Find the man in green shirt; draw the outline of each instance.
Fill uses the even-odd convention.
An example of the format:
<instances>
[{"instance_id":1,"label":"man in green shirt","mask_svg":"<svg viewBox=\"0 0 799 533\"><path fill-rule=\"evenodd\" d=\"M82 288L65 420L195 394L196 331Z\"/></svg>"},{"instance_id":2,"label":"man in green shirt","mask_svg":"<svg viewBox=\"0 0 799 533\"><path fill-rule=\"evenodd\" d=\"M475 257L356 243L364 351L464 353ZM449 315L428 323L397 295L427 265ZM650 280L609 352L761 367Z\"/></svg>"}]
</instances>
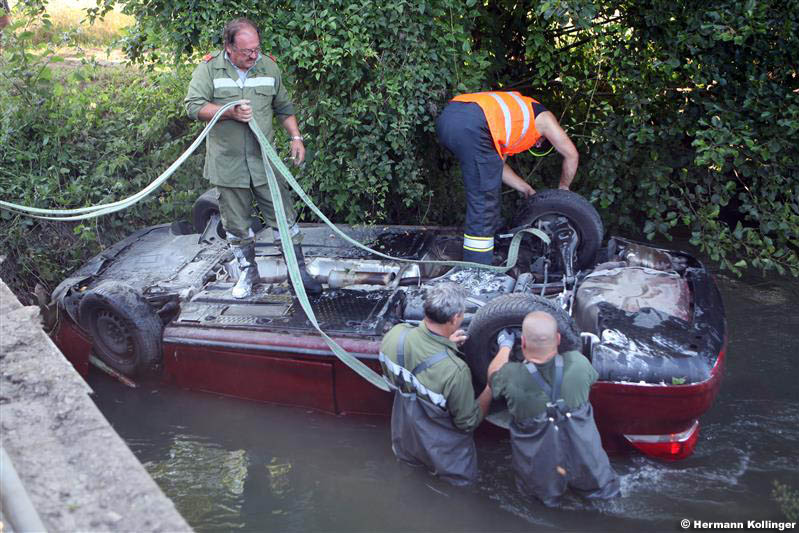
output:
<instances>
[{"instance_id":1,"label":"man in green shirt","mask_svg":"<svg viewBox=\"0 0 799 533\"><path fill-rule=\"evenodd\" d=\"M222 222L242 273L232 292L235 298L251 296L253 283L259 278L255 256L254 235L250 222L254 200L277 238L276 223L263 160L258 142L247 123L252 120L256 121L271 143L274 137L272 119L276 114L291 138L291 156L296 165L303 163L305 151L292 104L282 80L280 71L274 60L260 53L260 33L252 21L241 18L229 22L223 30L224 50L204 56L204 60L194 71L184 102L189 118L209 122L223 105L240 99L246 102L228 109L206 138L206 155L204 174L217 189ZM292 241L306 290L313 295L321 292L321 284L307 273L301 246L302 237L295 222L296 217L283 180L278 180L287 215L292 226Z\"/></svg>"},{"instance_id":2,"label":"man in green shirt","mask_svg":"<svg viewBox=\"0 0 799 533\"><path fill-rule=\"evenodd\" d=\"M590 388L599 376L586 357L576 350L558 354L560 335L555 317L541 310L527 314L522 325L521 347L525 362L509 362L508 358L514 342L514 335L507 330L501 331L498 337L499 352L488 368L488 380L495 398L505 398L511 417L511 437L513 465L520 489L539 498L547 505L554 505L569 486L589 498L610 498L619 494L619 481L602 447L589 399Z\"/></svg>"},{"instance_id":3,"label":"man in green shirt","mask_svg":"<svg viewBox=\"0 0 799 533\"><path fill-rule=\"evenodd\" d=\"M396 325L385 335L381 345L380 359L386 381L395 391L391 423L392 449L399 459L412 464L422 464L443 479L457 485L471 484L477 477L477 459L472 433L487 413L491 399L491 390L487 387L475 399L470 370L465 362L457 355L459 345L468 337L460 327L464 317L465 295L461 288L451 283L442 283L429 288L425 296L423 321L416 327L405 324Z\"/></svg>"}]
</instances>

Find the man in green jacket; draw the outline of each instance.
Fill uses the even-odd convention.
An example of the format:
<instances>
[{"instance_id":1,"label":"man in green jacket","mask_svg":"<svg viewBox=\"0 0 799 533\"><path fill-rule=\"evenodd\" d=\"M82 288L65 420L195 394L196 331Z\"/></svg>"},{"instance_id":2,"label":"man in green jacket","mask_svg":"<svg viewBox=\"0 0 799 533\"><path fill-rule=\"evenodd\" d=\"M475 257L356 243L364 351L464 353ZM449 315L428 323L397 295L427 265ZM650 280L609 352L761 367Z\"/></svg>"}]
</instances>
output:
<instances>
[{"instance_id":1,"label":"man in green jacket","mask_svg":"<svg viewBox=\"0 0 799 533\"><path fill-rule=\"evenodd\" d=\"M416 327L405 324L396 325L385 335L381 345L380 360L386 381L395 392L391 421L392 449L400 460L413 464L423 464L441 478L456 485L465 485L474 482L478 474L476 452L472 433L481 422L488 410L491 400L491 390L487 387L475 398L469 366L457 355L458 346L468 338L460 327L464 317L465 295L461 288L451 283L441 283L428 289L425 297L423 322Z\"/></svg>"},{"instance_id":2,"label":"man in green jacket","mask_svg":"<svg viewBox=\"0 0 799 533\"><path fill-rule=\"evenodd\" d=\"M259 144L247 123L254 119L271 143L274 137L272 119L275 114L291 138L291 156L296 165L302 164L305 156L305 148L299 130L293 106L282 80L280 71L273 59L261 54L259 30L252 21L243 18L230 21L223 30L223 50L205 56L204 60L194 71L184 103L189 117L196 120L210 121L222 105L239 100L246 101L227 110L206 138L206 155L204 174L217 189L222 222L242 273L232 292L235 298L251 296L253 283L259 278L255 257L254 234L250 224L253 201L257 205L278 240L277 226ZM308 274L300 244L302 237L296 222L296 217L283 180L278 180L288 220L293 225L291 233L294 250L300 266L304 286L310 294L321 293L321 284Z\"/></svg>"},{"instance_id":3,"label":"man in green jacket","mask_svg":"<svg viewBox=\"0 0 799 533\"><path fill-rule=\"evenodd\" d=\"M500 351L488 367L488 379L494 398L506 399L512 422L510 426L512 458L517 484L522 491L538 498L546 505L555 505L569 486L587 498L610 498L619 494L619 481L602 447L589 398L591 385L597 380L598 374L586 357L576 350L559 354L560 333L555 318L547 312L538 311L527 314L522 325L521 345L524 362L508 362L515 335L507 330L500 331L497 340Z\"/></svg>"}]
</instances>

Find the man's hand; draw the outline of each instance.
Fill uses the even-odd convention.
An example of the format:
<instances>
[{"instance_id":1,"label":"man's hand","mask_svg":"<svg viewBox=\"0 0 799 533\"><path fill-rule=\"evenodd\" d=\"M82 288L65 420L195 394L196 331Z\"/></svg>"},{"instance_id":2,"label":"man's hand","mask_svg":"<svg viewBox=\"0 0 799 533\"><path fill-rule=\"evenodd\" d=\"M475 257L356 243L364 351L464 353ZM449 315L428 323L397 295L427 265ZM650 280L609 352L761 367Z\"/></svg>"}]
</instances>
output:
<instances>
[{"instance_id":1,"label":"man's hand","mask_svg":"<svg viewBox=\"0 0 799 533\"><path fill-rule=\"evenodd\" d=\"M507 329L504 329L498 333L497 338L497 343L499 348L507 348L512 349L515 342L515 335L512 331Z\"/></svg>"},{"instance_id":2,"label":"man's hand","mask_svg":"<svg viewBox=\"0 0 799 533\"><path fill-rule=\"evenodd\" d=\"M504 162L502 172L502 182L512 188L523 194L527 198L535 194L536 192L526 181L516 174L508 164Z\"/></svg>"},{"instance_id":3,"label":"man's hand","mask_svg":"<svg viewBox=\"0 0 799 533\"><path fill-rule=\"evenodd\" d=\"M298 139L292 139L290 144L291 152L291 157L296 167L302 164L305 158L305 148L302 140Z\"/></svg>"},{"instance_id":4,"label":"man's hand","mask_svg":"<svg viewBox=\"0 0 799 533\"><path fill-rule=\"evenodd\" d=\"M449 340L453 342L457 345L460 346L468 339L468 335L466 333L463 329L459 329L450 335Z\"/></svg>"},{"instance_id":5,"label":"man's hand","mask_svg":"<svg viewBox=\"0 0 799 533\"><path fill-rule=\"evenodd\" d=\"M245 103L237 105L227 111L228 117L234 120L241 122L246 123L252 120L253 116L252 108L249 100L244 100Z\"/></svg>"},{"instance_id":6,"label":"man's hand","mask_svg":"<svg viewBox=\"0 0 799 533\"><path fill-rule=\"evenodd\" d=\"M523 194L525 198L528 198L536 193L535 189L530 186L529 184L525 183L524 182L524 186L517 190Z\"/></svg>"}]
</instances>

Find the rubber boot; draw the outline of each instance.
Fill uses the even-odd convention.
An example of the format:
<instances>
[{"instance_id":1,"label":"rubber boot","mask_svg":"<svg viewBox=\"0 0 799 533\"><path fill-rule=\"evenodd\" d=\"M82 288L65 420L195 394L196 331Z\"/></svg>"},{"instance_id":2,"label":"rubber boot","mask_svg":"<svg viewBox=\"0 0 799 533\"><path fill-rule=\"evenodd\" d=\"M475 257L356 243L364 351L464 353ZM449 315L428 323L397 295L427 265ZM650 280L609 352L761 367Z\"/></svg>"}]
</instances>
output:
<instances>
[{"instance_id":1,"label":"rubber boot","mask_svg":"<svg viewBox=\"0 0 799 533\"><path fill-rule=\"evenodd\" d=\"M293 248L300 272L303 285L306 291L310 295L318 295L322 293L322 284L309 274L306 269L306 263L301 245L292 243ZM284 259L286 254L283 251Z\"/></svg>"},{"instance_id":2,"label":"rubber boot","mask_svg":"<svg viewBox=\"0 0 799 533\"><path fill-rule=\"evenodd\" d=\"M255 245L253 241L248 244L242 245L230 245L236 258L241 272L239 278L231 292L233 297L239 299L246 298L252 295L254 283L258 282L259 274L257 264L255 260Z\"/></svg>"}]
</instances>

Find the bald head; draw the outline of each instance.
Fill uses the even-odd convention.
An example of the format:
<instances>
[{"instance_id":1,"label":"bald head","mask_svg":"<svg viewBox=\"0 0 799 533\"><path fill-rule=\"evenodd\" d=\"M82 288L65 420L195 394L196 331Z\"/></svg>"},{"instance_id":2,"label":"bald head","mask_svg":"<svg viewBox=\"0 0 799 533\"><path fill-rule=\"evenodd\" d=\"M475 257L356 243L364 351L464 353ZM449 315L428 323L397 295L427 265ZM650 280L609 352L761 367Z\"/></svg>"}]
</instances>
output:
<instances>
[{"instance_id":1,"label":"bald head","mask_svg":"<svg viewBox=\"0 0 799 533\"><path fill-rule=\"evenodd\" d=\"M557 322L551 314L543 311L536 311L528 314L524 319L522 325L522 349L526 358L535 360L537 362L544 362L554 356L557 352L560 339Z\"/></svg>"}]
</instances>

